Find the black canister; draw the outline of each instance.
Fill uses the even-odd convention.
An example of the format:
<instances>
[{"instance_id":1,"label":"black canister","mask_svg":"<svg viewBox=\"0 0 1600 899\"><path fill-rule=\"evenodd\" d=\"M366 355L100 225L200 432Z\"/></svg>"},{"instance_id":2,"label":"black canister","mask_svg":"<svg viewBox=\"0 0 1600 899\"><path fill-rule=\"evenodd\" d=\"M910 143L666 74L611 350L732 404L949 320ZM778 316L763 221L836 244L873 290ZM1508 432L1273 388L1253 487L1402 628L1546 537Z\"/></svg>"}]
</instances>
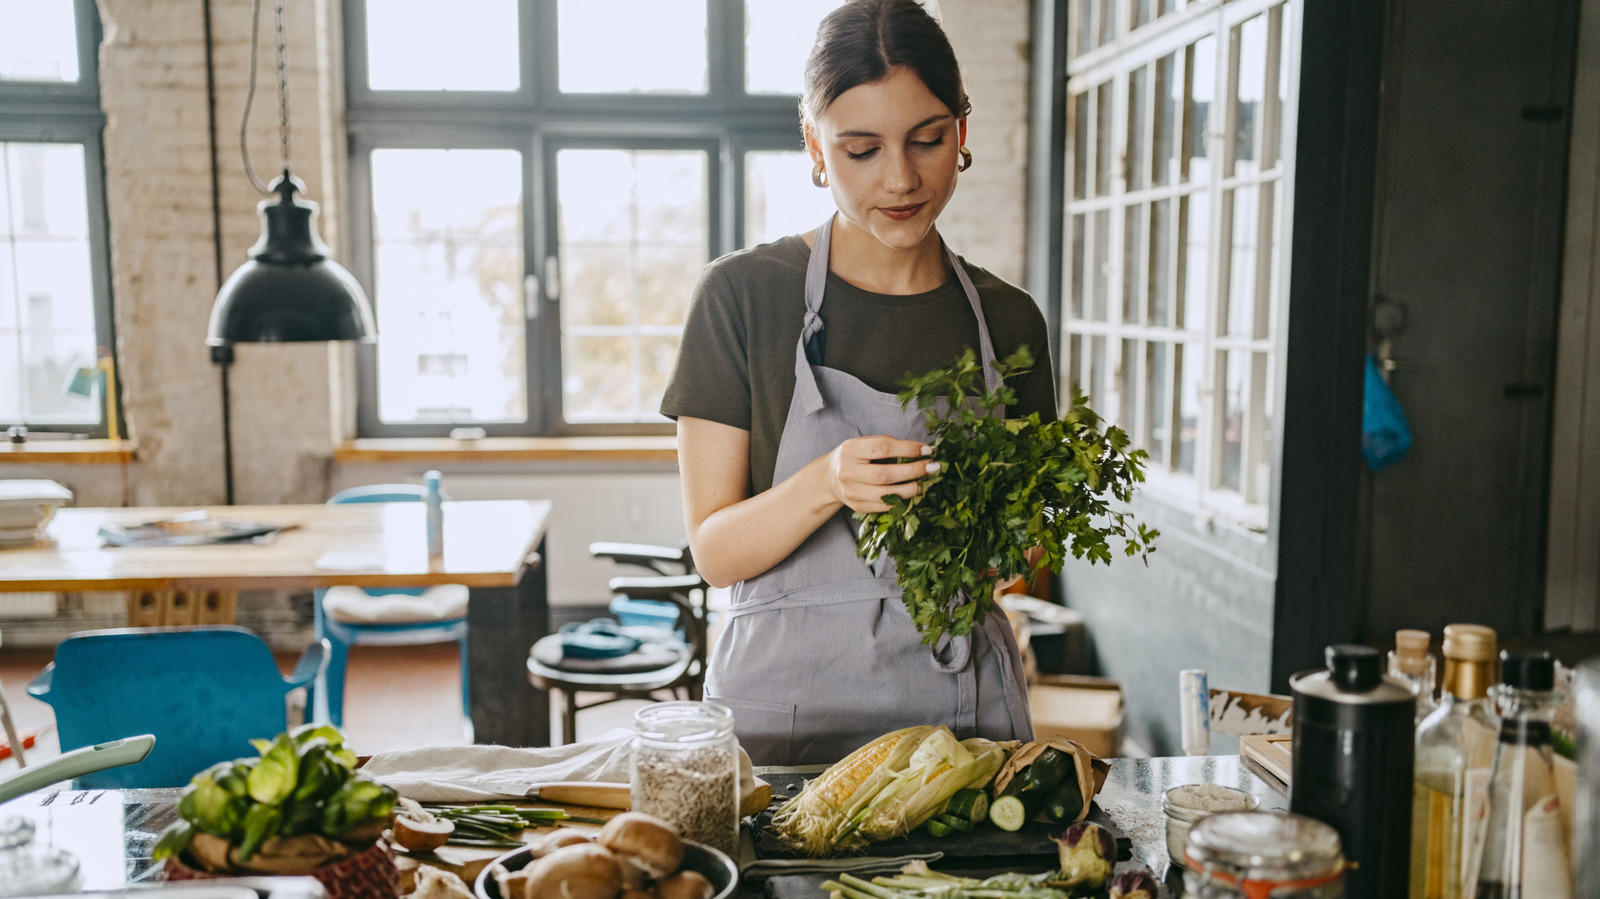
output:
<instances>
[{"instance_id":1,"label":"black canister","mask_svg":"<svg viewBox=\"0 0 1600 899\"><path fill-rule=\"evenodd\" d=\"M1375 649L1354 645L1328 646L1326 670L1304 672L1290 679L1295 700L1290 811L1318 819L1337 829L1349 867L1346 873L1346 895L1367 899L1406 899L1409 887L1409 859L1414 755L1415 697L1407 688L1382 676L1382 658Z\"/></svg>"}]
</instances>

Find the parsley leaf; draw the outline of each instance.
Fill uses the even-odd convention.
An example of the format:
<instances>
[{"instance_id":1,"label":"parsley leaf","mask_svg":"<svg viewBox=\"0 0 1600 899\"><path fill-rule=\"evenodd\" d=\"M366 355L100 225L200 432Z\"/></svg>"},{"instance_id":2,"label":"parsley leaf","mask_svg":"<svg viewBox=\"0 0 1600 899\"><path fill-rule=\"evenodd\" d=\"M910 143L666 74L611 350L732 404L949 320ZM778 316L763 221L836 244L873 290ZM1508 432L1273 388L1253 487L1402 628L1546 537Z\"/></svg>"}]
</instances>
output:
<instances>
[{"instance_id":1,"label":"parsley leaf","mask_svg":"<svg viewBox=\"0 0 1600 899\"><path fill-rule=\"evenodd\" d=\"M922 479L923 491L909 500L891 494L883 498L890 508L882 513L859 513L858 556L872 561L886 554L895 561L904 603L925 644L935 643L943 634L968 635L994 606L993 589L998 580L1033 574L1024 553L1036 545L1044 550L1037 566L1059 573L1068 555L1109 564L1113 556L1110 539L1121 539L1123 554L1147 559L1159 531L1134 521L1127 512L1111 508L1113 501L1126 504L1143 478L1144 450L1129 450L1129 436L1114 425L1106 427L1075 388L1071 409L1061 420L1041 421L1038 413L1006 420L996 416L1017 398L1006 382L1028 371L1034 361L1026 346L994 365L1002 384L990 392L975 354L969 349L954 365L902 380L898 396L904 408L914 402L924 410L938 472Z\"/></svg>"}]
</instances>

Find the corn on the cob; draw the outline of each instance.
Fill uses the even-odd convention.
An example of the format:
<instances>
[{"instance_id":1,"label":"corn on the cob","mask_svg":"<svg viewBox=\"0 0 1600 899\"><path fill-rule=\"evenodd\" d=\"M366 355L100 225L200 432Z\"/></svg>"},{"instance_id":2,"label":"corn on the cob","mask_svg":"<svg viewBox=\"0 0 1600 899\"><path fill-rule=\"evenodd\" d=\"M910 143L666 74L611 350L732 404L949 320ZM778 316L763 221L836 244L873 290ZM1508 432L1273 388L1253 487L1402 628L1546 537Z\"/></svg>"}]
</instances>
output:
<instances>
[{"instance_id":1,"label":"corn on the cob","mask_svg":"<svg viewBox=\"0 0 1600 899\"><path fill-rule=\"evenodd\" d=\"M955 791L968 786L981 787L993 777L1005 759L1002 747L981 738L958 743L946 727L929 725L898 730L870 742L825 771L775 814L772 825L782 847L814 857L837 854L862 848L870 842L906 833L929 820Z\"/></svg>"}]
</instances>

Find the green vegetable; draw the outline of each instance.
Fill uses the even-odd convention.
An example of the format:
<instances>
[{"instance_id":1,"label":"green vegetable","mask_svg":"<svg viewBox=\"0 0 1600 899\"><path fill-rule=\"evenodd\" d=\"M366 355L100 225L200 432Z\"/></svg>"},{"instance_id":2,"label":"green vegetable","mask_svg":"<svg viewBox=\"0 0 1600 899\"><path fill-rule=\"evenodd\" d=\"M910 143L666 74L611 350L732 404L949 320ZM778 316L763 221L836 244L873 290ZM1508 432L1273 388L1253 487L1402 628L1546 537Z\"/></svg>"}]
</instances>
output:
<instances>
[{"instance_id":1,"label":"green vegetable","mask_svg":"<svg viewBox=\"0 0 1600 899\"><path fill-rule=\"evenodd\" d=\"M973 831L975 824L964 818L950 815L940 815L932 820L937 822L947 827L963 833L969 833Z\"/></svg>"},{"instance_id":2,"label":"green vegetable","mask_svg":"<svg viewBox=\"0 0 1600 899\"><path fill-rule=\"evenodd\" d=\"M1055 872L1036 875L1006 873L982 880L957 877L932 871L920 860L908 864L899 875L891 877L876 877L869 881L848 873L840 873L838 881L828 880L821 885L824 890L837 893L848 899L952 899L956 897L971 897L980 899L1067 899L1067 894L1048 885Z\"/></svg>"},{"instance_id":3,"label":"green vegetable","mask_svg":"<svg viewBox=\"0 0 1600 899\"><path fill-rule=\"evenodd\" d=\"M245 816L243 837L239 844L238 854L241 861L247 860L252 857L263 842L269 837L275 835L283 818L283 810L276 805L258 804L251 807Z\"/></svg>"},{"instance_id":4,"label":"green vegetable","mask_svg":"<svg viewBox=\"0 0 1600 899\"><path fill-rule=\"evenodd\" d=\"M930 836L940 838L957 833L957 829L944 823L940 819L936 818L928 821L925 826Z\"/></svg>"},{"instance_id":5,"label":"green vegetable","mask_svg":"<svg viewBox=\"0 0 1600 899\"><path fill-rule=\"evenodd\" d=\"M1082 793L1075 774L1071 778L1063 781L1045 802L1044 811L1047 817L1056 822L1068 822L1076 820L1083 806Z\"/></svg>"},{"instance_id":6,"label":"green vegetable","mask_svg":"<svg viewBox=\"0 0 1600 899\"><path fill-rule=\"evenodd\" d=\"M260 760L250 772L247 781L249 794L258 804L277 805L292 796L296 788L299 772L299 756L294 742L286 732L281 734L272 741L257 740L251 741L262 753Z\"/></svg>"},{"instance_id":7,"label":"green vegetable","mask_svg":"<svg viewBox=\"0 0 1600 899\"><path fill-rule=\"evenodd\" d=\"M1058 858L1060 865L1059 880L1068 886L1099 890L1111 878L1116 860L1115 842L1109 831L1093 822L1082 821L1070 825L1056 841L1058 845Z\"/></svg>"},{"instance_id":8,"label":"green vegetable","mask_svg":"<svg viewBox=\"0 0 1600 899\"><path fill-rule=\"evenodd\" d=\"M997 827L1009 832L1017 832L1037 811L1037 807L1030 809L1025 805L1022 797L1014 794L1001 796L992 803L989 810L989 818Z\"/></svg>"},{"instance_id":9,"label":"green vegetable","mask_svg":"<svg viewBox=\"0 0 1600 899\"><path fill-rule=\"evenodd\" d=\"M1073 773L1072 758L1067 754L1054 747L1050 747L1043 750L1021 774L1020 778L1024 783L1024 788L1040 790L1049 793L1054 791L1069 773Z\"/></svg>"},{"instance_id":10,"label":"green vegetable","mask_svg":"<svg viewBox=\"0 0 1600 899\"><path fill-rule=\"evenodd\" d=\"M971 823L976 824L986 819L988 813L990 802L987 792L981 789L966 788L956 792L947 803L941 814L946 814L961 818Z\"/></svg>"},{"instance_id":11,"label":"green vegetable","mask_svg":"<svg viewBox=\"0 0 1600 899\"><path fill-rule=\"evenodd\" d=\"M1147 558L1158 532L1111 508L1111 500L1126 504L1143 476L1144 450L1129 450L1129 437L1116 426L1105 426L1076 389L1070 411L1059 421L1042 421L1037 414L1002 420L993 414L1016 402L1015 392L1004 381L1025 373L1034 362L1026 346L994 365L1003 382L994 392L986 388L980 363L969 349L953 366L902 381L899 397L903 407L915 402L924 410L938 472L920 479L923 490L909 500L886 494L887 512L855 514L860 521L858 555L872 561L886 554L895 561L904 604L926 643L935 643L946 632L962 636L983 622L992 605L996 580L1035 573L1024 553L1036 546L1043 548L1037 567L1059 572L1069 550L1074 558L1110 563L1110 538L1121 538L1124 555Z\"/></svg>"},{"instance_id":12,"label":"green vegetable","mask_svg":"<svg viewBox=\"0 0 1600 899\"><path fill-rule=\"evenodd\" d=\"M324 802L318 829L326 837L335 838L363 822L376 818L387 817L392 811L398 795L391 789L359 774L346 782Z\"/></svg>"}]
</instances>

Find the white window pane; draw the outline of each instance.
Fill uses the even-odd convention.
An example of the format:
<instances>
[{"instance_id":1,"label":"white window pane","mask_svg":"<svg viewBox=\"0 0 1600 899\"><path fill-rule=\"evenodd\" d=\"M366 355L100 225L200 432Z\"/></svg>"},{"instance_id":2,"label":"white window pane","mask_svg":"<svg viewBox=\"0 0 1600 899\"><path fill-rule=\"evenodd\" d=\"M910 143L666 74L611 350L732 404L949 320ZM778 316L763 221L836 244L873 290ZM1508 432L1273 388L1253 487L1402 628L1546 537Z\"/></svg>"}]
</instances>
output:
<instances>
[{"instance_id":1,"label":"white window pane","mask_svg":"<svg viewBox=\"0 0 1600 899\"><path fill-rule=\"evenodd\" d=\"M1144 232L1144 211L1147 205L1135 203L1123 209L1123 283L1122 320L1126 323L1139 324L1143 304L1142 289L1147 285L1149 269L1145 255Z\"/></svg>"},{"instance_id":2,"label":"white window pane","mask_svg":"<svg viewBox=\"0 0 1600 899\"><path fill-rule=\"evenodd\" d=\"M1208 190L1199 190L1180 201L1181 227L1186 238L1178 247L1184 255L1179 264L1180 272L1184 279L1184 287L1180 295L1181 304L1175 326L1192 330L1201 326L1206 320L1209 307L1210 250L1211 216Z\"/></svg>"},{"instance_id":3,"label":"white window pane","mask_svg":"<svg viewBox=\"0 0 1600 899\"><path fill-rule=\"evenodd\" d=\"M1146 431L1142 443L1149 453L1154 466L1165 470L1170 466L1172 373L1170 344L1152 341L1146 347L1145 416Z\"/></svg>"},{"instance_id":4,"label":"white window pane","mask_svg":"<svg viewBox=\"0 0 1600 899\"><path fill-rule=\"evenodd\" d=\"M1210 178L1210 154L1209 131L1213 126L1211 121L1215 88L1217 42L1214 36L1209 36L1194 44L1189 55L1191 69L1187 115L1190 122L1190 138L1187 158L1183 173L1185 180L1205 184Z\"/></svg>"},{"instance_id":5,"label":"white window pane","mask_svg":"<svg viewBox=\"0 0 1600 899\"><path fill-rule=\"evenodd\" d=\"M522 155L510 150L385 149L372 152L374 223L374 297L381 335L378 350L379 416L385 422L492 422L526 420L525 327L522 299Z\"/></svg>"},{"instance_id":6,"label":"white window pane","mask_svg":"<svg viewBox=\"0 0 1600 899\"><path fill-rule=\"evenodd\" d=\"M1241 487L1241 468L1249 404L1251 400L1249 354L1241 352L1217 353L1218 381L1222 386L1222 414L1220 442L1221 455L1217 463L1217 485L1224 489L1239 492Z\"/></svg>"},{"instance_id":7,"label":"white window pane","mask_svg":"<svg viewBox=\"0 0 1600 899\"><path fill-rule=\"evenodd\" d=\"M77 82L80 76L73 0L0 0L0 80L51 82Z\"/></svg>"},{"instance_id":8,"label":"white window pane","mask_svg":"<svg viewBox=\"0 0 1600 899\"><path fill-rule=\"evenodd\" d=\"M1118 163L1112 152L1113 128L1113 98L1112 83L1108 81L1096 87L1095 96L1096 155L1095 160L1095 195L1104 196L1110 194L1112 175Z\"/></svg>"},{"instance_id":9,"label":"white window pane","mask_svg":"<svg viewBox=\"0 0 1600 899\"><path fill-rule=\"evenodd\" d=\"M0 313L0 359L8 360L0 366L0 418L31 423L77 424L98 422L100 416L94 400L65 392L65 385L73 368L92 364L96 353L93 295L87 239L31 236L4 239L0 253Z\"/></svg>"},{"instance_id":10,"label":"white window pane","mask_svg":"<svg viewBox=\"0 0 1600 899\"><path fill-rule=\"evenodd\" d=\"M435 3L416 0L368 0L367 9L368 86L375 91L399 90L414 91L516 91L520 85L518 7L516 0L452 0L447 10Z\"/></svg>"},{"instance_id":11,"label":"white window pane","mask_svg":"<svg viewBox=\"0 0 1600 899\"><path fill-rule=\"evenodd\" d=\"M1153 147L1153 182L1158 185L1171 184L1176 177L1179 166L1178 149L1182 126L1181 114L1183 89L1181 55L1175 52L1158 60L1153 67L1155 74L1154 95L1155 101Z\"/></svg>"},{"instance_id":12,"label":"white window pane","mask_svg":"<svg viewBox=\"0 0 1600 899\"><path fill-rule=\"evenodd\" d=\"M1127 142L1124 154L1126 189L1130 191L1144 189L1146 182L1147 168L1146 112L1149 102L1151 71L1154 66L1136 68L1129 74L1127 86Z\"/></svg>"},{"instance_id":13,"label":"white window pane","mask_svg":"<svg viewBox=\"0 0 1600 899\"><path fill-rule=\"evenodd\" d=\"M1152 204L1150 230L1151 257L1149 270L1148 323L1157 327L1168 327L1172 326L1170 288L1173 281L1173 255L1172 200L1161 200Z\"/></svg>"},{"instance_id":14,"label":"white window pane","mask_svg":"<svg viewBox=\"0 0 1600 899\"><path fill-rule=\"evenodd\" d=\"M1178 443L1177 464L1178 470L1193 475L1195 471L1197 443L1199 435L1201 381L1203 376L1203 353L1196 347L1180 344L1177 347L1177 368L1180 377L1178 396Z\"/></svg>"},{"instance_id":15,"label":"white window pane","mask_svg":"<svg viewBox=\"0 0 1600 899\"><path fill-rule=\"evenodd\" d=\"M1073 177L1072 200L1085 199L1087 187L1087 171L1089 155L1089 92L1075 94L1070 101L1073 134L1074 136L1070 152L1073 159Z\"/></svg>"},{"instance_id":16,"label":"white window pane","mask_svg":"<svg viewBox=\"0 0 1600 899\"><path fill-rule=\"evenodd\" d=\"M1267 84L1267 26L1265 16L1258 15L1246 21L1236 31L1238 60L1237 79L1234 101L1234 125L1232 170L1230 174L1249 175L1258 171L1260 154L1261 117L1264 111L1264 96Z\"/></svg>"},{"instance_id":17,"label":"white window pane","mask_svg":"<svg viewBox=\"0 0 1600 899\"><path fill-rule=\"evenodd\" d=\"M4 148L3 161L8 202L4 209L6 221L0 224L0 234L35 235L86 238L88 231L86 184L87 175L82 144L9 143L0 145Z\"/></svg>"},{"instance_id":18,"label":"white window pane","mask_svg":"<svg viewBox=\"0 0 1600 899\"><path fill-rule=\"evenodd\" d=\"M1232 217L1231 259L1228 278L1226 334L1252 336L1254 332L1257 306L1258 230L1261 215L1258 189L1251 184L1232 190Z\"/></svg>"},{"instance_id":19,"label":"white window pane","mask_svg":"<svg viewBox=\"0 0 1600 899\"><path fill-rule=\"evenodd\" d=\"M1111 246L1111 219L1109 210L1101 210L1094 213L1092 231L1090 237L1093 248L1093 263L1089 273L1088 292L1089 308L1088 319L1095 321L1106 321L1110 286Z\"/></svg>"},{"instance_id":20,"label":"white window pane","mask_svg":"<svg viewBox=\"0 0 1600 899\"><path fill-rule=\"evenodd\" d=\"M1088 290L1085 263L1085 247L1087 223L1085 214L1072 215L1070 238L1071 242L1070 265L1066 281L1070 307L1070 317L1075 320L1083 318L1084 298Z\"/></svg>"},{"instance_id":21,"label":"white window pane","mask_svg":"<svg viewBox=\"0 0 1600 899\"><path fill-rule=\"evenodd\" d=\"M645 93L704 94L708 88L708 70L706 0L560 0L558 7L560 91L567 93Z\"/></svg>"},{"instance_id":22,"label":"white window pane","mask_svg":"<svg viewBox=\"0 0 1600 899\"><path fill-rule=\"evenodd\" d=\"M746 0L746 92L754 93L800 94L804 64L814 42L818 26L825 16L840 5L839 0Z\"/></svg>"},{"instance_id":23,"label":"white window pane","mask_svg":"<svg viewBox=\"0 0 1600 899\"><path fill-rule=\"evenodd\" d=\"M836 210L830 191L816 188L810 179L812 160L805 151L752 151L745 155L745 239L743 245L747 247L770 242L784 236L808 231L822 224Z\"/></svg>"},{"instance_id":24,"label":"white window pane","mask_svg":"<svg viewBox=\"0 0 1600 899\"><path fill-rule=\"evenodd\" d=\"M709 254L708 206L709 160L700 150L561 150L557 156L560 250L563 412L566 422L659 420L656 410L687 311L693 285Z\"/></svg>"},{"instance_id":25,"label":"white window pane","mask_svg":"<svg viewBox=\"0 0 1600 899\"><path fill-rule=\"evenodd\" d=\"M24 420L33 423L68 424L99 424L103 403L97 386L88 396L68 392L65 388L76 368L93 364L96 352L96 339L93 330L40 329L24 333L22 344L24 364Z\"/></svg>"}]
</instances>

